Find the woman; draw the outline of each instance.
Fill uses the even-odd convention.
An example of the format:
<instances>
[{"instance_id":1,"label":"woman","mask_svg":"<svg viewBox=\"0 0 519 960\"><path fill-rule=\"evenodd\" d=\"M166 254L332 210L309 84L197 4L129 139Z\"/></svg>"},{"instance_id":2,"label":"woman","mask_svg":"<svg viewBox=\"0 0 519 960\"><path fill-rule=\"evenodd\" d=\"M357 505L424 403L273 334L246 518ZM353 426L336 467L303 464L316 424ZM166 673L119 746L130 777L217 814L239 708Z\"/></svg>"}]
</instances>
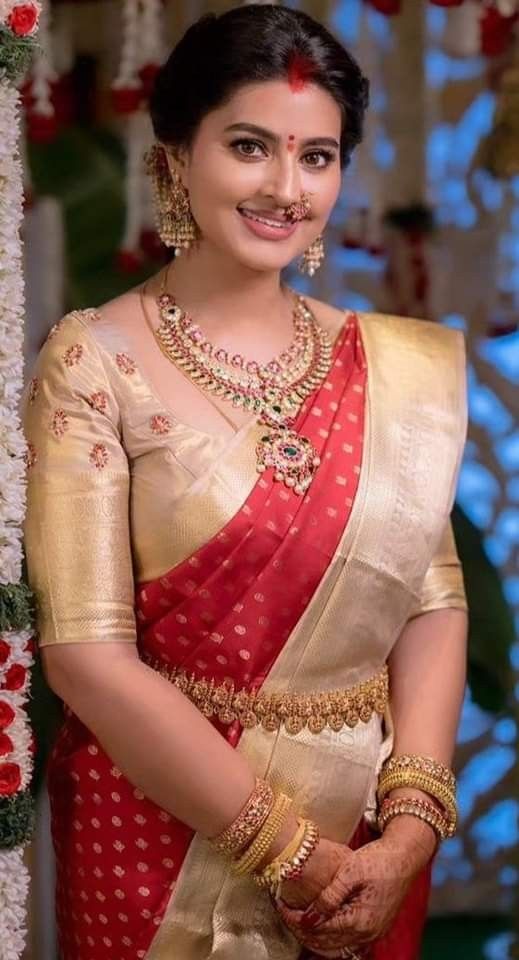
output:
<instances>
[{"instance_id":1,"label":"woman","mask_svg":"<svg viewBox=\"0 0 519 960\"><path fill-rule=\"evenodd\" d=\"M300 956L415 958L425 911L429 866L439 838L454 828L450 764L464 683L466 618L463 582L449 521L466 429L463 335L427 322L370 314L347 314L312 298L300 299L279 279L282 268L299 255L311 273L323 258L321 235L339 193L342 173L360 136L368 86L352 57L310 17L281 7L253 5L202 19L188 30L157 78L151 109L157 144L149 158L163 240L183 253L149 283L97 309L72 313L52 330L27 391L25 423L30 448L26 537L30 579L39 599L40 644L48 681L65 703L65 718L48 767L53 839L57 858L57 912L62 960L294 958ZM378 788L380 833L375 833Z\"/></svg>"}]
</instances>

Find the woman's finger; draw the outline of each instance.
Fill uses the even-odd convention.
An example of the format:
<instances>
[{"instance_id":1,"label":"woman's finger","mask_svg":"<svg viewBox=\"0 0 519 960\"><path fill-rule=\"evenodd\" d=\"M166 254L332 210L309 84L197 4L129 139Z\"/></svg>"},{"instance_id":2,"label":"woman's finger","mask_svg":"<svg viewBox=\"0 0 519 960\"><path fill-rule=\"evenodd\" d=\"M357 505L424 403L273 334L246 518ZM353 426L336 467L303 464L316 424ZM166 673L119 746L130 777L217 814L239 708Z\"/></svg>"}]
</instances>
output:
<instances>
[{"instance_id":1,"label":"woman's finger","mask_svg":"<svg viewBox=\"0 0 519 960\"><path fill-rule=\"evenodd\" d=\"M331 883L321 891L309 909L314 913L326 916L331 916L354 895L358 893L361 883L361 879L355 869L354 861L346 861L339 870Z\"/></svg>"}]
</instances>

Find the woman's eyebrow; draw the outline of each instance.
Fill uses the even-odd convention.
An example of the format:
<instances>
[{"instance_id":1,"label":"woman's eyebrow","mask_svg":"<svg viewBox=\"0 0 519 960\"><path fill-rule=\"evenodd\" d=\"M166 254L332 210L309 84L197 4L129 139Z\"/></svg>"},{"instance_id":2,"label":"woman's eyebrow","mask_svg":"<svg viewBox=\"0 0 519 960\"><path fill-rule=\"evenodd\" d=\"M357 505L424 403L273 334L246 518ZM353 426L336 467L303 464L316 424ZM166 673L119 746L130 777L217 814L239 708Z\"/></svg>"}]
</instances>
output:
<instances>
[{"instance_id":1,"label":"woman's eyebrow","mask_svg":"<svg viewBox=\"0 0 519 960\"><path fill-rule=\"evenodd\" d=\"M224 132L239 131L246 131L255 135L271 141L275 143L279 143L280 137L267 129L252 123L242 122L244 123L235 123L225 128ZM302 141L302 146L322 146L324 145L338 149L340 145L335 138L329 137L314 137Z\"/></svg>"}]
</instances>

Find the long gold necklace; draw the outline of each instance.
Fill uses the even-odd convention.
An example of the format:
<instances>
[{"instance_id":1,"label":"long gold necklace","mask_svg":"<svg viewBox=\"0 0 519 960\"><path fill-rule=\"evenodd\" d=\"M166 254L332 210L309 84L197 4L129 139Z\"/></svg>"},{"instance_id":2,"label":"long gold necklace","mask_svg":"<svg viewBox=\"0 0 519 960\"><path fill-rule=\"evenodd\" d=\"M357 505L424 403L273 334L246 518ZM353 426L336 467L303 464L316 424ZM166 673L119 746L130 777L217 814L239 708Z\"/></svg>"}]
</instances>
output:
<instances>
[{"instance_id":1,"label":"long gold necklace","mask_svg":"<svg viewBox=\"0 0 519 960\"><path fill-rule=\"evenodd\" d=\"M311 441L292 428L303 401L323 382L330 370L332 357L332 342L327 332L321 328L302 297L297 298L293 309L294 336L289 348L264 366L237 353L229 355L227 351L212 344L194 321L177 303L172 294L162 291L157 300L161 324L152 330L162 353L198 386L218 398L256 414L260 423L269 429L256 445L257 469L260 474L272 467L275 480L283 482L297 494L305 494L321 461Z\"/></svg>"}]
</instances>

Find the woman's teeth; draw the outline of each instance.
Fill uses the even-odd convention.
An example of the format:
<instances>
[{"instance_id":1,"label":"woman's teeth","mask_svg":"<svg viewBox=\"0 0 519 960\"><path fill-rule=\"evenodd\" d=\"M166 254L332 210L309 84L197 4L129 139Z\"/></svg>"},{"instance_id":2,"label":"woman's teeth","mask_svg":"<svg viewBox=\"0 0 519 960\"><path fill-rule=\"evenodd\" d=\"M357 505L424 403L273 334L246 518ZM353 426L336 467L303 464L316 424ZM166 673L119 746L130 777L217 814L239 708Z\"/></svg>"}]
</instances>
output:
<instances>
[{"instance_id":1,"label":"woman's teeth","mask_svg":"<svg viewBox=\"0 0 519 960\"><path fill-rule=\"evenodd\" d=\"M257 214L244 208L238 208L241 215L247 218L264 224L274 228L285 229L287 228L287 221L274 220Z\"/></svg>"}]
</instances>

